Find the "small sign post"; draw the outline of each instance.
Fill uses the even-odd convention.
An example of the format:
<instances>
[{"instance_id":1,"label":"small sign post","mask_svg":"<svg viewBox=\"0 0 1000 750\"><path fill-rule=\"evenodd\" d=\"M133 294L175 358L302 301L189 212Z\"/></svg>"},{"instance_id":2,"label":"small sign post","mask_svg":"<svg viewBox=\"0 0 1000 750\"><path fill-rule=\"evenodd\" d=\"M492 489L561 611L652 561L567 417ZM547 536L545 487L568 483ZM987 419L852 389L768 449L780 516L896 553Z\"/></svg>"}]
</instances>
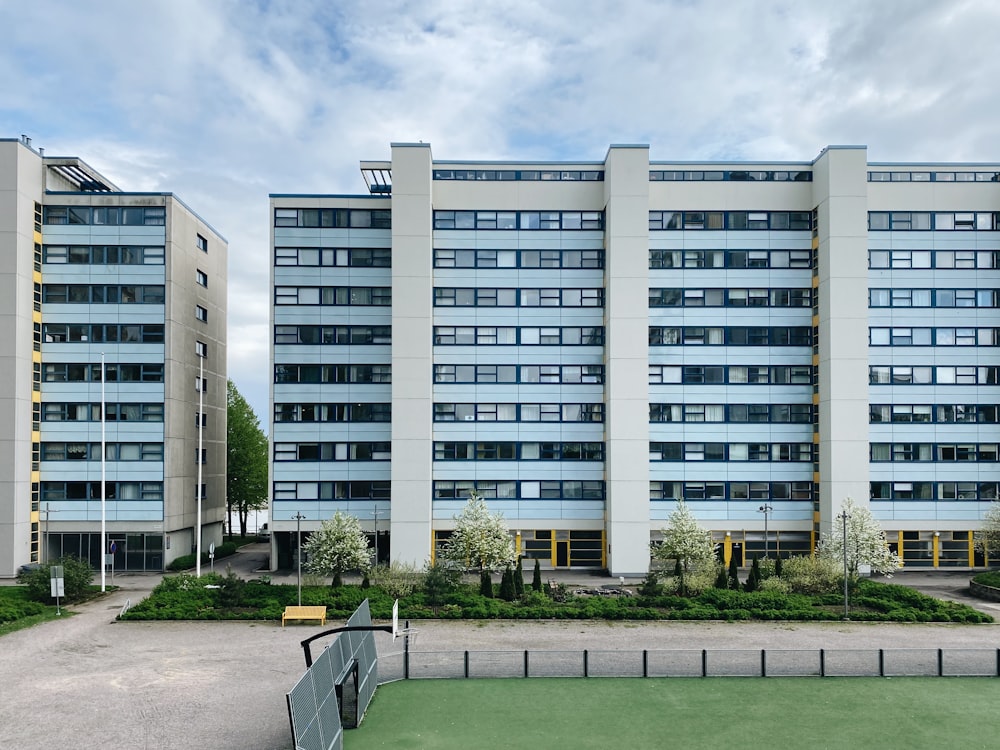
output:
<instances>
[{"instance_id":1,"label":"small sign post","mask_svg":"<svg viewBox=\"0 0 1000 750\"><path fill-rule=\"evenodd\" d=\"M109 548L109 552L105 557L105 568L110 567L111 573L111 585L114 586L114 557L117 550L117 545L116 541L111 541Z\"/></svg>"},{"instance_id":2,"label":"small sign post","mask_svg":"<svg viewBox=\"0 0 1000 750\"><path fill-rule=\"evenodd\" d=\"M61 616L60 597L65 596L64 587L64 566L51 566L50 571L50 588L51 596L56 599L57 612L57 616Z\"/></svg>"},{"instance_id":3,"label":"small sign post","mask_svg":"<svg viewBox=\"0 0 1000 750\"><path fill-rule=\"evenodd\" d=\"M209 556L211 567L211 572L215 573L214 572L215 545L213 541L209 546Z\"/></svg>"}]
</instances>

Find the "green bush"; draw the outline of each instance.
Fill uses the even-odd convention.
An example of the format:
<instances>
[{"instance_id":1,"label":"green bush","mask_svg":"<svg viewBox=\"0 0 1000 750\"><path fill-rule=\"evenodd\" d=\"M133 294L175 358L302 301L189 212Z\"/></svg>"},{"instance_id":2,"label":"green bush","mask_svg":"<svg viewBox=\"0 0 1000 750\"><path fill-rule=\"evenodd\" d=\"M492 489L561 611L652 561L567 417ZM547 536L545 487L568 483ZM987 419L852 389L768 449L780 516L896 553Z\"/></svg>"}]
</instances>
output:
<instances>
[{"instance_id":1,"label":"green bush","mask_svg":"<svg viewBox=\"0 0 1000 750\"><path fill-rule=\"evenodd\" d=\"M167 566L167 570L172 571L183 571L196 567L196 553L181 556L175 559ZM235 554L238 548L236 542L225 542L215 547L215 560ZM211 562L208 552L203 550L202 555L202 566L208 566Z\"/></svg>"},{"instance_id":2,"label":"green bush","mask_svg":"<svg viewBox=\"0 0 1000 750\"><path fill-rule=\"evenodd\" d=\"M395 599L401 599L411 595L423 582L424 574L413 565L406 563L393 562L389 565L381 564L374 567L368 575L371 584L380 588Z\"/></svg>"},{"instance_id":3,"label":"green bush","mask_svg":"<svg viewBox=\"0 0 1000 750\"><path fill-rule=\"evenodd\" d=\"M83 600L90 595L90 587L94 577L94 571L88 562L73 556L66 556L55 561L42 564L39 568L19 574L17 578L18 583L25 585L30 599L44 603L49 603L53 601L51 594L51 567L56 566L63 566L64 590L63 602L74 602Z\"/></svg>"},{"instance_id":4,"label":"green bush","mask_svg":"<svg viewBox=\"0 0 1000 750\"><path fill-rule=\"evenodd\" d=\"M401 618L485 619L726 620L814 621L842 618L842 594L809 595L790 592L790 582L774 577L763 580L761 590L754 592L709 588L697 597L685 598L668 594L628 597L573 596L562 586L563 601L557 601L544 593L529 591L514 601L483 597L473 584L461 584L445 596L442 604L430 605L426 592L416 592L400 601ZM150 597L126 612L125 619L258 619L279 620L284 607L297 602L297 589L295 585L240 586L229 592L229 576L205 575L200 578L184 574L165 578ZM991 617L963 605L937 600L901 586L863 580L857 582L851 598L853 620L924 622L991 622ZM376 586L366 590L354 585L333 589L323 585L302 588L302 604L326 606L330 620L345 620L366 597L369 601L374 620L389 620L394 597Z\"/></svg>"},{"instance_id":5,"label":"green bush","mask_svg":"<svg viewBox=\"0 0 1000 750\"><path fill-rule=\"evenodd\" d=\"M782 577L787 580L793 592L805 594L825 594L835 592L842 583L842 571L834 561L816 556L794 556L785 560L782 566Z\"/></svg>"},{"instance_id":6,"label":"green bush","mask_svg":"<svg viewBox=\"0 0 1000 750\"><path fill-rule=\"evenodd\" d=\"M34 601L24 601L20 602L8 601L0 602L0 624L11 622L30 616L41 614L45 611L45 607L41 603Z\"/></svg>"},{"instance_id":7,"label":"green bush","mask_svg":"<svg viewBox=\"0 0 1000 750\"><path fill-rule=\"evenodd\" d=\"M971 579L975 582L981 585L988 586L1000 589L1000 571L988 571L976 575Z\"/></svg>"},{"instance_id":8,"label":"green bush","mask_svg":"<svg viewBox=\"0 0 1000 750\"><path fill-rule=\"evenodd\" d=\"M428 603L435 606L443 603L447 595L457 590L460 585L462 573L460 569L446 561L436 560L433 564L429 564L425 567L423 584Z\"/></svg>"}]
</instances>

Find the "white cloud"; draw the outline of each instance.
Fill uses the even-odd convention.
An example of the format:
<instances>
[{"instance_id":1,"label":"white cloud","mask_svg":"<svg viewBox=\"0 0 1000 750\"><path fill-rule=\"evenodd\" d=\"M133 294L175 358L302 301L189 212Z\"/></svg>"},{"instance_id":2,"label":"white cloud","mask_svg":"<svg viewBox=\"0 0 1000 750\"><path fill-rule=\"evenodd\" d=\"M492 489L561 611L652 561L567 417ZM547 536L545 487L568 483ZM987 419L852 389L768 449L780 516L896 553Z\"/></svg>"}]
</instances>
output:
<instances>
[{"instance_id":1,"label":"white cloud","mask_svg":"<svg viewBox=\"0 0 1000 750\"><path fill-rule=\"evenodd\" d=\"M277 0L203 2L198 0L105 0L99 3L40 0L0 6L6 44L0 51L0 136L29 134L50 153L78 155L126 189L176 192L230 241L230 373L266 423L267 373L260 366L268 339L268 192L363 192L358 160L388 158L390 141L429 141L437 158L601 159L611 142L647 142L653 159L812 159L826 144L867 143L871 160L997 160L996 42L1000 9L994 2L918 0L759 0L755 2L633 0L611 4L589 0L448 2Z\"/></svg>"}]
</instances>

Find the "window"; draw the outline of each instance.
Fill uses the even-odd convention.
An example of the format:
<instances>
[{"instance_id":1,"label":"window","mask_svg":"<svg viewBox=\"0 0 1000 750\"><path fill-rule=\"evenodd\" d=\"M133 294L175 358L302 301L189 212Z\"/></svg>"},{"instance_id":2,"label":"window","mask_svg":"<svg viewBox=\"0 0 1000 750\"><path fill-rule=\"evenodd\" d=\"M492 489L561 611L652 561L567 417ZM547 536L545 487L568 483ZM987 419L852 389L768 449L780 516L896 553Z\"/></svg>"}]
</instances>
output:
<instances>
[{"instance_id":1,"label":"window","mask_svg":"<svg viewBox=\"0 0 1000 750\"><path fill-rule=\"evenodd\" d=\"M196 245L198 249L204 252L208 253L208 240L203 236L197 233L196 238Z\"/></svg>"},{"instance_id":2,"label":"window","mask_svg":"<svg viewBox=\"0 0 1000 750\"><path fill-rule=\"evenodd\" d=\"M195 349L196 353L196 356L203 358L207 358L208 354L208 349L206 343L200 341L196 341Z\"/></svg>"},{"instance_id":3,"label":"window","mask_svg":"<svg viewBox=\"0 0 1000 750\"><path fill-rule=\"evenodd\" d=\"M195 305L195 316L197 320L207 323L208 319L208 309L200 305Z\"/></svg>"},{"instance_id":4,"label":"window","mask_svg":"<svg viewBox=\"0 0 1000 750\"><path fill-rule=\"evenodd\" d=\"M198 377L195 377L195 392L207 392L207 379Z\"/></svg>"},{"instance_id":5,"label":"window","mask_svg":"<svg viewBox=\"0 0 1000 750\"><path fill-rule=\"evenodd\" d=\"M203 287L207 288L208 284L208 277L206 273L199 269L196 269L196 283Z\"/></svg>"}]
</instances>

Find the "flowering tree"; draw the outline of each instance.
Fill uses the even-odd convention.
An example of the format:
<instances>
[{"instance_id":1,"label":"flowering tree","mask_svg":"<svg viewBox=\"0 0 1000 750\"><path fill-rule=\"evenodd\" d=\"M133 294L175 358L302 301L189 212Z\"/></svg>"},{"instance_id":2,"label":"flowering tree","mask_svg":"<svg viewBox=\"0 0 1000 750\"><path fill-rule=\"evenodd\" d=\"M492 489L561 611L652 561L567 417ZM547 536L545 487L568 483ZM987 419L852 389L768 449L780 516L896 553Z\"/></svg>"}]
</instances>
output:
<instances>
[{"instance_id":1,"label":"flowering tree","mask_svg":"<svg viewBox=\"0 0 1000 750\"><path fill-rule=\"evenodd\" d=\"M709 531L701 527L688 507L681 498L668 520L666 527L662 530L663 538L662 544L654 548L653 553L656 558L662 560L676 560L682 570L681 591L685 590L684 580L693 569L700 569L714 561L714 546Z\"/></svg>"},{"instance_id":2,"label":"flowering tree","mask_svg":"<svg viewBox=\"0 0 1000 750\"><path fill-rule=\"evenodd\" d=\"M992 556L1000 556L1000 501L992 501L983 516L981 529L975 533L975 545L977 550L981 551L988 560Z\"/></svg>"},{"instance_id":3,"label":"flowering tree","mask_svg":"<svg viewBox=\"0 0 1000 750\"><path fill-rule=\"evenodd\" d=\"M319 575L333 575L333 586L339 585L342 573L349 570L367 569L370 559L370 554L367 537L362 530L356 517L338 511L330 518L322 522L318 530L312 532L302 546L308 555L307 571Z\"/></svg>"},{"instance_id":4,"label":"flowering tree","mask_svg":"<svg viewBox=\"0 0 1000 750\"><path fill-rule=\"evenodd\" d=\"M477 569L481 573L497 570L512 563L515 557L513 541L502 513L491 514L486 503L474 490L461 513L455 517L456 526L443 552L445 558L466 569Z\"/></svg>"},{"instance_id":5,"label":"flowering tree","mask_svg":"<svg viewBox=\"0 0 1000 750\"><path fill-rule=\"evenodd\" d=\"M847 496L842 505L842 512L847 514L846 531L846 542L848 575L856 579L861 565L870 567L872 572L889 575L903 565L898 555L889 548L884 530L881 525L874 517L868 507L859 505L851 498ZM844 556L845 533L843 519L839 515L834 521L831 533L822 540L818 548L819 555L832 561L842 563Z\"/></svg>"}]
</instances>

